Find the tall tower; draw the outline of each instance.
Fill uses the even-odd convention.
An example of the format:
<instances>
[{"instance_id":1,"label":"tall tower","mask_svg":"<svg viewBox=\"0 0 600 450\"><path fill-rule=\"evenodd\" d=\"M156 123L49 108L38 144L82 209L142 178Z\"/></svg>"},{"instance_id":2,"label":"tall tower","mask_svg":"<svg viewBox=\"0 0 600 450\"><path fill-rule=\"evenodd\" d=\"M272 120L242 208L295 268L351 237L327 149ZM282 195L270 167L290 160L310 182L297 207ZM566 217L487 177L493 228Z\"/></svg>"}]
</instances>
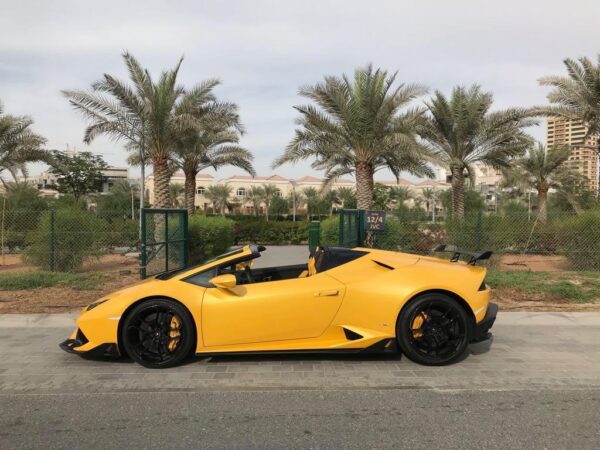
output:
<instances>
[{"instance_id":1,"label":"tall tower","mask_svg":"<svg viewBox=\"0 0 600 450\"><path fill-rule=\"evenodd\" d=\"M577 171L588 179L587 186L589 190L597 194L598 190L599 167L597 150L598 146L598 137L594 136L586 138L587 129L580 120L573 120L556 117L549 117L547 123L546 146L559 145L570 145L572 149L571 153L565 165L570 168Z\"/></svg>"}]
</instances>

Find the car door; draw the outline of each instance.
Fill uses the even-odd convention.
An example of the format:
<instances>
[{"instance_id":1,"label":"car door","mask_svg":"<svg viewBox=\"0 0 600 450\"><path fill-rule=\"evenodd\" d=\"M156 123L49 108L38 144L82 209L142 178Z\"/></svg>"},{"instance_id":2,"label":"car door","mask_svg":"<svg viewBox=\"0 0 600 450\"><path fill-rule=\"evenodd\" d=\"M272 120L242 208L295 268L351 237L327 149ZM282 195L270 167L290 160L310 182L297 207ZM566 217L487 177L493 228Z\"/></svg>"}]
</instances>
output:
<instances>
[{"instance_id":1,"label":"car door","mask_svg":"<svg viewBox=\"0 0 600 450\"><path fill-rule=\"evenodd\" d=\"M202 310L202 336L206 346L216 346L319 337L331 323L341 304L345 290L344 285L325 273L321 273L308 277L256 283L238 286L229 290L215 287L207 288L203 297Z\"/></svg>"}]
</instances>

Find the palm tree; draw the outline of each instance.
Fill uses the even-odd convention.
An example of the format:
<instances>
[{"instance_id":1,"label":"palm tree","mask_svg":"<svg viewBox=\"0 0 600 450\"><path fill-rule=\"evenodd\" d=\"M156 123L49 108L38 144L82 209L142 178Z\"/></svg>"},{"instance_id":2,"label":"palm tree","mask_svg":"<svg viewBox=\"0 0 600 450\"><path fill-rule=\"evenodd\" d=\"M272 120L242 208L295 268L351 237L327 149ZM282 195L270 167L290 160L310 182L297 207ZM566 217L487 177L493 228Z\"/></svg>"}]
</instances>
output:
<instances>
[{"instance_id":1,"label":"palm tree","mask_svg":"<svg viewBox=\"0 0 600 450\"><path fill-rule=\"evenodd\" d=\"M182 57L172 70L163 71L157 81L153 80L148 70L143 68L131 54L124 52L123 57L128 70L131 84L129 84L107 74L88 91L77 90L62 91L73 107L82 114L90 123L84 134L84 140L87 144L100 135L107 135L116 140L125 140L128 148L137 151L143 169L148 158L152 161L154 179L154 195L156 207L170 207L169 190L170 172L169 161L173 154L178 135L183 131L197 125L197 120L189 111L215 99L211 90L218 84L218 80L207 80L187 91L176 83Z\"/></svg>"},{"instance_id":2,"label":"palm tree","mask_svg":"<svg viewBox=\"0 0 600 450\"><path fill-rule=\"evenodd\" d=\"M327 205L328 209L329 216L333 216L333 209L341 204L342 201L338 195L338 191L331 189L321 191L320 195L324 204Z\"/></svg>"},{"instance_id":3,"label":"palm tree","mask_svg":"<svg viewBox=\"0 0 600 450\"><path fill-rule=\"evenodd\" d=\"M225 210L226 208L233 189L230 185L224 184L222 185L214 185L210 186L206 189L205 194L206 198L212 202L214 211L218 211L223 217L225 214Z\"/></svg>"},{"instance_id":4,"label":"palm tree","mask_svg":"<svg viewBox=\"0 0 600 450\"><path fill-rule=\"evenodd\" d=\"M274 161L273 167L313 158L312 168L325 170L326 183L330 183L342 175L354 174L356 179L356 189L359 209L370 209L373 199L373 177L377 170L388 167L397 178L402 170L420 176L433 176L424 158L424 150L416 141L414 131L415 124L423 111L417 108L401 111L410 102L426 92L425 87L403 84L393 87L397 74L388 75L386 71L379 69L375 70L370 66L356 70L352 81L347 76L337 77L329 76L321 83L299 89L299 94L317 104L295 107L301 115L297 122L300 126L282 156Z\"/></svg>"},{"instance_id":5,"label":"palm tree","mask_svg":"<svg viewBox=\"0 0 600 450\"><path fill-rule=\"evenodd\" d=\"M436 217L436 202L438 199L438 193L435 189L431 188L424 188L422 192L422 196L426 202L426 207L427 211L431 210L432 214L432 221L435 225Z\"/></svg>"},{"instance_id":6,"label":"palm tree","mask_svg":"<svg viewBox=\"0 0 600 450\"><path fill-rule=\"evenodd\" d=\"M568 159L571 150L569 146L553 146L547 149L541 143L529 149L526 156L516 160L514 166L513 177L523 180L530 188L534 188L538 194L538 213L540 222L545 223L547 219L547 202L548 192L550 188L562 189L565 177L568 177L568 172L563 163Z\"/></svg>"},{"instance_id":7,"label":"palm tree","mask_svg":"<svg viewBox=\"0 0 600 450\"><path fill-rule=\"evenodd\" d=\"M323 208L323 204L321 194L317 188L311 187L303 189L302 194L305 200L306 207L307 213L307 220L310 220L311 216L321 215Z\"/></svg>"},{"instance_id":8,"label":"palm tree","mask_svg":"<svg viewBox=\"0 0 600 450\"><path fill-rule=\"evenodd\" d=\"M262 187L262 192L263 196L262 199L265 205L265 215L267 222L269 219L269 212L271 203L274 196L278 194L279 190L274 184L264 184Z\"/></svg>"},{"instance_id":9,"label":"palm tree","mask_svg":"<svg viewBox=\"0 0 600 450\"><path fill-rule=\"evenodd\" d=\"M478 162L497 168L507 167L511 159L522 154L531 145L532 139L525 133L524 128L536 124L535 120L531 119L531 111L514 108L500 111L490 112L493 101L492 93L483 92L477 84L467 88L460 86L454 88L449 99L438 90L426 105L430 114L422 119L417 130L430 147L438 163L448 168L452 175L452 214L457 218L462 218L464 213L465 171L474 185L473 164Z\"/></svg>"},{"instance_id":10,"label":"palm tree","mask_svg":"<svg viewBox=\"0 0 600 450\"><path fill-rule=\"evenodd\" d=\"M400 209L404 206L405 202L414 197L413 193L409 187L405 186L391 186L389 189L389 197L391 201L395 202Z\"/></svg>"},{"instance_id":11,"label":"palm tree","mask_svg":"<svg viewBox=\"0 0 600 450\"><path fill-rule=\"evenodd\" d=\"M181 205L181 196L184 192L184 186L180 183L169 183L169 195L172 202L170 206L178 209Z\"/></svg>"},{"instance_id":12,"label":"palm tree","mask_svg":"<svg viewBox=\"0 0 600 450\"><path fill-rule=\"evenodd\" d=\"M356 194L353 188L346 187L342 187L337 190L338 197L341 201L343 208L348 209L356 209Z\"/></svg>"},{"instance_id":13,"label":"palm tree","mask_svg":"<svg viewBox=\"0 0 600 450\"><path fill-rule=\"evenodd\" d=\"M229 165L241 168L253 176L255 172L251 162L253 158L252 153L238 145L240 134L243 130L235 104L217 102L212 100L202 104L195 104L190 112L196 119L198 123L181 134L177 140L175 153L173 158L175 167L180 168L185 174L185 204L189 214L193 214L195 210L196 175L203 170L210 167L216 170L222 166Z\"/></svg>"},{"instance_id":14,"label":"palm tree","mask_svg":"<svg viewBox=\"0 0 600 450\"><path fill-rule=\"evenodd\" d=\"M43 137L35 133L30 129L34 121L28 117L21 117L3 114L3 107L0 102L0 174L5 170L10 173L15 180L19 171L26 173L26 169L25 165L27 162L42 161L49 161L51 158L50 154L42 148L46 141ZM5 180L0 176L0 179L4 185Z\"/></svg>"},{"instance_id":15,"label":"palm tree","mask_svg":"<svg viewBox=\"0 0 600 450\"><path fill-rule=\"evenodd\" d=\"M553 106L549 107L538 107L538 111L545 114L562 116L570 119L581 120L588 130L588 136L600 135L600 53L596 63L586 57L582 57L577 60L566 58L563 62L567 70L567 76L546 76L539 80L541 85L553 87L547 97ZM597 152L600 151L600 141L599 139Z\"/></svg>"},{"instance_id":16,"label":"palm tree","mask_svg":"<svg viewBox=\"0 0 600 450\"><path fill-rule=\"evenodd\" d=\"M252 165L253 155L246 149L235 144L238 139L237 133L226 130L219 132L210 132L198 134L187 141L186 145L179 148L175 157L178 166L183 170L185 177L185 202L188 213L193 214L195 207L196 177L198 173L211 166L215 170L226 165L231 165L242 169L254 176L255 172Z\"/></svg>"},{"instance_id":17,"label":"palm tree","mask_svg":"<svg viewBox=\"0 0 600 450\"><path fill-rule=\"evenodd\" d=\"M264 190L259 186L253 186L246 190L246 201L250 201L252 203L253 211L253 216L258 216L259 210L264 197Z\"/></svg>"}]
</instances>

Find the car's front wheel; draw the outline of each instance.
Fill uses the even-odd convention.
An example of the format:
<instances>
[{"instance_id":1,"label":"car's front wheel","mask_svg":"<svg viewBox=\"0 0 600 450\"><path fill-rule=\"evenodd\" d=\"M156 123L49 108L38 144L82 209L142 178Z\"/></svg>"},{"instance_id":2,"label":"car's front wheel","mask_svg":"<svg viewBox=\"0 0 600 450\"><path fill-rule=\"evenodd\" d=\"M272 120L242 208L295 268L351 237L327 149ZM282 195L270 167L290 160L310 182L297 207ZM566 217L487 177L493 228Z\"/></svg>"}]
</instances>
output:
<instances>
[{"instance_id":1,"label":"car's front wheel","mask_svg":"<svg viewBox=\"0 0 600 450\"><path fill-rule=\"evenodd\" d=\"M186 358L191 352L196 341L195 329L193 324L193 320L187 309L178 303L167 299L151 299L140 303L134 307L126 317L121 330L121 343L124 350L133 360L146 367L153 368L164 368L176 365Z\"/></svg>"},{"instance_id":2,"label":"car's front wheel","mask_svg":"<svg viewBox=\"0 0 600 450\"><path fill-rule=\"evenodd\" d=\"M445 365L454 362L462 356L468 347L471 332L470 319L466 311L456 300L445 294L434 293L423 295L410 301L403 310L398 320L396 333L399 345L404 354L413 361L421 364L433 366Z\"/></svg>"}]
</instances>

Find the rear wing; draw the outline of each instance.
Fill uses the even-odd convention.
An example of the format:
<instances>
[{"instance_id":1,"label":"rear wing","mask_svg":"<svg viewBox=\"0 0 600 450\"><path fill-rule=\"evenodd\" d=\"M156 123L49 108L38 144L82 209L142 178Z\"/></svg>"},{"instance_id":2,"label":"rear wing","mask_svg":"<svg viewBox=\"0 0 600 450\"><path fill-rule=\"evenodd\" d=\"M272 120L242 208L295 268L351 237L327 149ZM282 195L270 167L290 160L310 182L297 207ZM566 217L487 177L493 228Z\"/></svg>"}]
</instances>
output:
<instances>
[{"instance_id":1,"label":"rear wing","mask_svg":"<svg viewBox=\"0 0 600 450\"><path fill-rule=\"evenodd\" d=\"M447 245L444 244L436 246L433 250L434 253L443 252L447 252L453 254L450 260L451 262L455 262L459 261L461 255L466 255L471 258L466 262L471 265L475 265L477 261L487 260L492 256L492 251L474 252L466 251L458 249L455 245Z\"/></svg>"}]
</instances>

